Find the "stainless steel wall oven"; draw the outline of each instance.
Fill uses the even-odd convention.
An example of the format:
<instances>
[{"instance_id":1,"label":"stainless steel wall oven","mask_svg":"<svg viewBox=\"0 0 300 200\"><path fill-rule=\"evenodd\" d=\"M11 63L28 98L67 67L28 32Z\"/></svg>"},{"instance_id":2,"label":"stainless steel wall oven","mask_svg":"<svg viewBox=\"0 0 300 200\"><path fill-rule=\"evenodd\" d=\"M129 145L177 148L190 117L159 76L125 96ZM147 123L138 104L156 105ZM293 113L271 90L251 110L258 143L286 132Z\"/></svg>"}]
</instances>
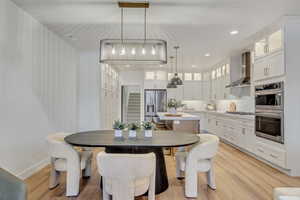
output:
<instances>
[{"instance_id":1,"label":"stainless steel wall oven","mask_svg":"<svg viewBox=\"0 0 300 200\"><path fill-rule=\"evenodd\" d=\"M256 86L255 89L256 95L255 99L256 105L256 114L255 119L256 123L256 135L279 143L284 143L284 84L282 81L277 83L269 84Z\"/></svg>"}]
</instances>

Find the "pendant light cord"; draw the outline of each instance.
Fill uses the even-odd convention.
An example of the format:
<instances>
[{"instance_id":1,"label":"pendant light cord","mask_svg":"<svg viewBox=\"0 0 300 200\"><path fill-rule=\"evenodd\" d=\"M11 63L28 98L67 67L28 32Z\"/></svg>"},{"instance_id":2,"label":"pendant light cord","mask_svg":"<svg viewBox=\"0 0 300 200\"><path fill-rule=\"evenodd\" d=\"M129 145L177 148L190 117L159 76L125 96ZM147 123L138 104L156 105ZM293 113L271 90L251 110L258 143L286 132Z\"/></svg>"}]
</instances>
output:
<instances>
[{"instance_id":1,"label":"pendant light cord","mask_svg":"<svg viewBox=\"0 0 300 200\"><path fill-rule=\"evenodd\" d=\"M122 7L121 10L121 41L123 45L123 39L124 41L123 34L123 24L124 12Z\"/></svg>"},{"instance_id":2,"label":"pendant light cord","mask_svg":"<svg viewBox=\"0 0 300 200\"><path fill-rule=\"evenodd\" d=\"M145 6L144 13L144 43L146 43L146 35L147 29L146 25L147 21L146 22L147 13L147 9Z\"/></svg>"},{"instance_id":3,"label":"pendant light cord","mask_svg":"<svg viewBox=\"0 0 300 200\"><path fill-rule=\"evenodd\" d=\"M175 53L176 57L175 56L176 61L175 59L176 63L176 72L174 73L178 73L178 59L177 61L178 57L178 50L179 46L175 46L174 49L175 49Z\"/></svg>"}]
</instances>

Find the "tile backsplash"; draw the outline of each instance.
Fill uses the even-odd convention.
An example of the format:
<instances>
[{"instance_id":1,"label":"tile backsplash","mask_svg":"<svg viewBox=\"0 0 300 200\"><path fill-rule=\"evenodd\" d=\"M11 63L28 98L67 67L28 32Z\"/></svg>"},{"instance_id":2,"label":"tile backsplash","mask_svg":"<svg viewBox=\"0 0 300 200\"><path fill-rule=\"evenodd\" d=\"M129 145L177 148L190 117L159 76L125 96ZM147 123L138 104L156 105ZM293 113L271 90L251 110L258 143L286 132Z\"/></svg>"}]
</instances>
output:
<instances>
[{"instance_id":1,"label":"tile backsplash","mask_svg":"<svg viewBox=\"0 0 300 200\"><path fill-rule=\"evenodd\" d=\"M195 100L192 100L188 101L182 101L183 105L184 103L185 105L183 109L190 109L199 111L204 110L205 110L206 104L206 102L204 101Z\"/></svg>"},{"instance_id":2,"label":"tile backsplash","mask_svg":"<svg viewBox=\"0 0 300 200\"><path fill-rule=\"evenodd\" d=\"M242 112L255 112L255 102L254 97L248 96L244 96L246 97L241 97L240 99L230 100L219 100L215 101L217 111L224 112L228 111L229 105L232 101L233 102L236 104L237 111ZM189 101L182 101L183 105L184 103L185 105L183 109L191 110L198 110L196 111L206 110L206 105L208 102L204 101L198 101L193 100ZM211 102L209 102L209 103L213 103Z\"/></svg>"},{"instance_id":3,"label":"tile backsplash","mask_svg":"<svg viewBox=\"0 0 300 200\"><path fill-rule=\"evenodd\" d=\"M255 112L255 102L254 98L249 96L250 97L243 97L237 100L222 100L216 101L216 107L218 111L222 112L226 112L228 109L230 103L233 102L236 104L236 110L240 112Z\"/></svg>"}]
</instances>

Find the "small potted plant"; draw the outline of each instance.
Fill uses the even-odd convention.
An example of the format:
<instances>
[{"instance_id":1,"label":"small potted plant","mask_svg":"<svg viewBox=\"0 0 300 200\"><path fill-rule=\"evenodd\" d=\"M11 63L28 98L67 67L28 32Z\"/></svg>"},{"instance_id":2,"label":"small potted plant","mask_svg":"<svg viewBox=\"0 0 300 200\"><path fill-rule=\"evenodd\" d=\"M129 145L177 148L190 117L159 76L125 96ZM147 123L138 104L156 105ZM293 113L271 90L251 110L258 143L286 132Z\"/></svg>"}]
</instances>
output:
<instances>
[{"instance_id":1,"label":"small potted plant","mask_svg":"<svg viewBox=\"0 0 300 200\"><path fill-rule=\"evenodd\" d=\"M140 124L137 122L132 123L128 124L129 136L129 137L133 138L137 136L137 130L140 129Z\"/></svg>"},{"instance_id":2,"label":"small potted plant","mask_svg":"<svg viewBox=\"0 0 300 200\"><path fill-rule=\"evenodd\" d=\"M152 122L144 122L143 121L142 126L144 130L144 133L145 137L152 137L153 135L153 130L155 126Z\"/></svg>"},{"instance_id":3,"label":"small potted plant","mask_svg":"<svg viewBox=\"0 0 300 200\"><path fill-rule=\"evenodd\" d=\"M113 128L115 131L115 137L122 137L123 134L122 133L125 128L125 124L120 121L121 120L116 120L115 122L114 120Z\"/></svg>"},{"instance_id":4,"label":"small potted plant","mask_svg":"<svg viewBox=\"0 0 300 200\"><path fill-rule=\"evenodd\" d=\"M170 113L175 114L177 113L177 108L181 107L184 105L180 102L182 101L177 101L176 99L172 98L170 99L169 100L167 105L169 109L169 111Z\"/></svg>"}]
</instances>

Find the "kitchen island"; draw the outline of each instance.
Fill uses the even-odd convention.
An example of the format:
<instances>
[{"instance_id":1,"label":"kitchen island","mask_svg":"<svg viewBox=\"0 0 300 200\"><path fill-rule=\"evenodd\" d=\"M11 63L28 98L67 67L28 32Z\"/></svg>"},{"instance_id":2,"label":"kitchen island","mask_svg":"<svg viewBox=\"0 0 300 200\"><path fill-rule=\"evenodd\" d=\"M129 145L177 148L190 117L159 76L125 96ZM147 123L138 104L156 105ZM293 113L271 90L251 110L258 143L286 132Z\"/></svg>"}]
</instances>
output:
<instances>
[{"instance_id":1,"label":"kitchen island","mask_svg":"<svg viewBox=\"0 0 300 200\"><path fill-rule=\"evenodd\" d=\"M181 112L179 112L175 114L164 112L161 112L157 113L160 120L162 121L166 121L166 125L168 129L176 131L181 131L193 133L198 134L200 129L200 118L199 116Z\"/></svg>"}]
</instances>

